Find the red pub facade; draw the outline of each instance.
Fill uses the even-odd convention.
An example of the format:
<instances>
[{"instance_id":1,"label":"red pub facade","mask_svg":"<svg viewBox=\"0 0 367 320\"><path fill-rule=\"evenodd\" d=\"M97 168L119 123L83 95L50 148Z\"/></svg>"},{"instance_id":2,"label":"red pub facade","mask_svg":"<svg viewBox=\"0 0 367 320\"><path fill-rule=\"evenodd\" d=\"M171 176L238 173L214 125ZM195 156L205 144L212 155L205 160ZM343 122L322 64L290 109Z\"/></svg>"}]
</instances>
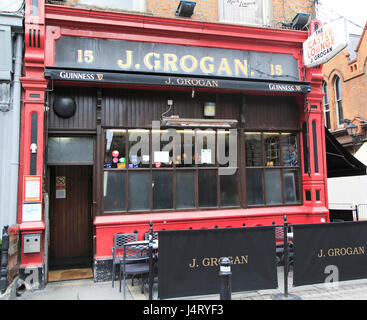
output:
<instances>
[{"instance_id":1,"label":"red pub facade","mask_svg":"<svg viewBox=\"0 0 367 320\"><path fill-rule=\"evenodd\" d=\"M154 230L218 228L282 224L285 214L289 224L328 222L325 137L322 103L322 75L320 67L308 69L303 66L302 45L309 35L307 31L254 27L181 19L165 18L139 14L87 9L26 0L24 75L21 79L23 90L18 211L18 219L22 241L20 274L29 267L38 267L45 283L48 269L68 266L93 265L95 281L111 279L113 234L137 232L140 240L149 229L149 221L153 221ZM31 176L41 177L42 191L39 199L29 201L29 194L38 192L29 182ZM41 205L41 212L23 209L28 203ZM40 242L40 247L27 245L28 241Z\"/></svg>"}]
</instances>

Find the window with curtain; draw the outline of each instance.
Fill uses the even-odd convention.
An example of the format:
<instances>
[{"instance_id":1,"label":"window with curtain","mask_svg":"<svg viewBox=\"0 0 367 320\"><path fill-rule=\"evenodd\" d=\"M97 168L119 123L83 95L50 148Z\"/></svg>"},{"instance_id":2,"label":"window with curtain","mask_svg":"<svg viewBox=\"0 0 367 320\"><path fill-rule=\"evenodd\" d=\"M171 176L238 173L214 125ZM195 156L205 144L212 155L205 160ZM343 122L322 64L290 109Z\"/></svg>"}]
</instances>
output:
<instances>
[{"instance_id":1,"label":"window with curtain","mask_svg":"<svg viewBox=\"0 0 367 320\"><path fill-rule=\"evenodd\" d=\"M328 86L326 82L324 80L323 82L322 89L324 94L323 101L324 116L325 126L329 129L331 128L330 121L330 114L329 101L328 90Z\"/></svg>"},{"instance_id":2,"label":"window with curtain","mask_svg":"<svg viewBox=\"0 0 367 320\"><path fill-rule=\"evenodd\" d=\"M233 23L247 25L251 25L266 26L270 24L270 7L269 0L218 0L218 5L219 21L222 22Z\"/></svg>"},{"instance_id":3,"label":"window with curtain","mask_svg":"<svg viewBox=\"0 0 367 320\"><path fill-rule=\"evenodd\" d=\"M343 113L342 97L341 86L341 81L339 77L337 76L336 75L334 82L335 97L336 111L336 115L337 123L338 127L342 126L344 122L343 121L344 118Z\"/></svg>"}]
</instances>

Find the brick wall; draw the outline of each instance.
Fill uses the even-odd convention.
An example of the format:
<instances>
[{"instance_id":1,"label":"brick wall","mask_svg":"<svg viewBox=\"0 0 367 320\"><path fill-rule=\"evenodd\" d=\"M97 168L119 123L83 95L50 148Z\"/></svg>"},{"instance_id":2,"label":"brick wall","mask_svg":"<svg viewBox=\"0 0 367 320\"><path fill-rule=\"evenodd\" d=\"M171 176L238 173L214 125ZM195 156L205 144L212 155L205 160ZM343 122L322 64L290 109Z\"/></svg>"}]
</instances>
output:
<instances>
[{"instance_id":1,"label":"brick wall","mask_svg":"<svg viewBox=\"0 0 367 320\"><path fill-rule=\"evenodd\" d=\"M313 8L314 0L266 0L272 7L272 27L279 27L281 22L289 23L294 18L297 13L306 13L313 14ZM184 19L186 19L175 16L176 10L180 1L178 0L146 0L146 13L156 16ZM218 1L229 1L227 0L196 0L196 4L193 16L190 18L195 20L215 22L218 21ZM79 0L67 0L64 4L72 6L78 6ZM250 1L248 0L232 0L235 1ZM57 5L61 2L54 1ZM106 5L109 2L105 1Z\"/></svg>"},{"instance_id":2,"label":"brick wall","mask_svg":"<svg viewBox=\"0 0 367 320\"><path fill-rule=\"evenodd\" d=\"M273 9L273 26L278 27L281 22L287 23L291 22L294 17L295 17L297 13L307 13L312 15L314 11L314 0L271 0Z\"/></svg>"},{"instance_id":3,"label":"brick wall","mask_svg":"<svg viewBox=\"0 0 367 320\"><path fill-rule=\"evenodd\" d=\"M341 80L341 85L343 109L343 117L352 120L356 117L360 117L367 120L367 77L366 70L367 66L366 62L367 56L367 23L359 43L356 60L349 61L349 53L345 50L344 50L328 62L324 64L322 70L324 78L328 85L330 111L331 125L331 130L337 129L336 118L334 83L335 76L339 76Z\"/></svg>"}]
</instances>

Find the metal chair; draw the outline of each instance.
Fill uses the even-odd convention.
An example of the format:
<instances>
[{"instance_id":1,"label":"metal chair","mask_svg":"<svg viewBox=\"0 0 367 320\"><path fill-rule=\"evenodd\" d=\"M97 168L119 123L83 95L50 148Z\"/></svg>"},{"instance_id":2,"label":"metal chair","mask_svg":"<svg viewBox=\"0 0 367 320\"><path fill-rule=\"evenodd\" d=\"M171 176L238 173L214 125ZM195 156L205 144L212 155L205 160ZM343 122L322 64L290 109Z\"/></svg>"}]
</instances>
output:
<instances>
[{"instance_id":1,"label":"metal chair","mask_svg":"<svg viewBox=\"0 0 367 320\"><path fill-rule=\"evenodd\" d=\"M114 246L112 249L112 287L114 287L115 273L115 267L117 264L121 270L120 260L118 256L119 251L123 250L124 243L125 244L129 242L136 241L138 240L138 234L136 233L125 233L123 234L115 234L114 237Z\"/></svg>"},{"instance_id":2,"label":"metal chair","mask_svg":"<svg viewBox=\"0 0 367 320\"><path fill-rule=\"evenodd\" d=\"M144 283L147 282L147 278L149 273L149 243L134 243L133 242L124 244L123 249L123 255L122 259L119 253L120 267L120 272L119 276L120 286L120 293L121 291L121 272L123 277L124 293L124 299L126 299L126 276L131 274L132 278L137 275L141 275L142 279L142 283L141 292L144 293ZM145 281L143 280L145 275Z\"/></svg>"},{"instance_id":3,"label":"metal chair","mask_svg":"<svg viewBox=\"0 0 367 320\"><path fill-rule=\"evenodd\" d=\"M153 239L151 240L158 240L158 232L153 232ZM146 232L144 235L144 240L149 240L149 232Z\"/></svg>"},{"instance_id":4,"label":"metal chair","mask_svg":"<svg viewBox=\"0 0 367 320\"><path fill-rule=\"evenodd\" d=\"M281 243L277 242L276 247L277 265L283 265L284 263L284 227L280 226L279 227L275 227L275 237L276 241L280 239ZM293 244L288 242L288 258L289 266L293 264Z\"/></svg>"}]
</instances>

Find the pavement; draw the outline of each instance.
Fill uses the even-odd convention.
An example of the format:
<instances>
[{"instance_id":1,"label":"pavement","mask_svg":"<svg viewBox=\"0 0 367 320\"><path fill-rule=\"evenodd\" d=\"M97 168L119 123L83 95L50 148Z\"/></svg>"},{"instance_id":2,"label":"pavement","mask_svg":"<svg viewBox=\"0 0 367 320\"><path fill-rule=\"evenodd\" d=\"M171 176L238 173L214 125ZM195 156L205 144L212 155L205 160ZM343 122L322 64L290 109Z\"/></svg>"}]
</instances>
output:
<instances>
[{"instance_id":1,"label":"pavement","mask_svg":"<svg viewBox=\"0 0 367 320\"><path fill-rule=\"evenodd\" d=\"M284 296L284 276L283 267L278 267L278 289L261 290L232 293L232 300L367 300L367 279L356 280L339 282L327 284L320 284L295 287L292 286L293 276L291 269L288 276L288 296ZM112 288L111 282L96 282L92 279L84 279L82 280L75 280L55 282L50 282L41 290L27 290L15 299L18 300L119 300L123 300L123 293L119 291L119 282L115 282L114 288ZM128 280L126 300L132 300L149 301L147 289L143 295L140 291L140 287L136 281L134 286L130 286L132 281ZM184 297L168 300L220 300L219 293L215 295ZM155 283L153 290L153 300L158 300L157 284Z\"/></svg>"}]
</instances>

